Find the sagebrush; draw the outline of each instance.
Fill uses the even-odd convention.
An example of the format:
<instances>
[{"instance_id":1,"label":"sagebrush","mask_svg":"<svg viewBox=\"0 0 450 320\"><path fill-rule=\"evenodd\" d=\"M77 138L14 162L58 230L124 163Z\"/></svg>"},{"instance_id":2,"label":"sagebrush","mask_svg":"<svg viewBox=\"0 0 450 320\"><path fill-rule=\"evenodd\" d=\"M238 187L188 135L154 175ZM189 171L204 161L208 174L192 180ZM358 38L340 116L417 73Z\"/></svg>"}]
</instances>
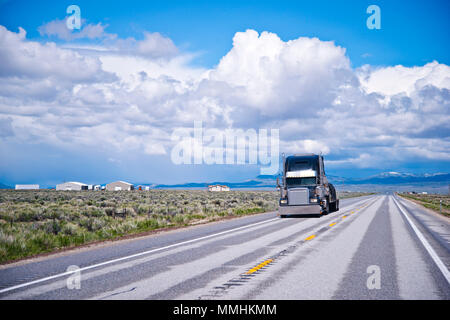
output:
<instances>
[{"instance_id":1,"label":"sagebrush","mask_svg":"<svg viewBox=\"0 0 450 320\"><path fill-rule=\"evenodd\" d=\"M0 190L0 262L14 260L32 255L101 240L113 239L128 235L168 227L181 226L197 223L211 221L228 216L235 216L276 210L278 201L278 193L274 191L246 191L212 192L196 190L162 190L140 191L66 191L44 190Z\"/></svg>"}]
</instances>

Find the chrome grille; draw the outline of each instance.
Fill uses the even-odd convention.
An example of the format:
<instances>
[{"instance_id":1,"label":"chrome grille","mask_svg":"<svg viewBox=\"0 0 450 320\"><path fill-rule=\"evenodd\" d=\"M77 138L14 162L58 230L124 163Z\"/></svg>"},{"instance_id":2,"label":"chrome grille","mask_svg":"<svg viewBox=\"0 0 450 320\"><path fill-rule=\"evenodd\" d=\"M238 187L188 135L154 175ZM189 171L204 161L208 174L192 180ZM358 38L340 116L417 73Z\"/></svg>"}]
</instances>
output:
<instances>
[{"instance_id":1,"label":"chrome grille","mask_svg":"<svg viewBox=\"0 0 450 320\"><path fill-rule=\"evenodd\" d=\"M291 205L298 205L309 204L309 192L308 188L295 188L291 189L288 189L288 204Z\"/></svg>"}]
</instances>

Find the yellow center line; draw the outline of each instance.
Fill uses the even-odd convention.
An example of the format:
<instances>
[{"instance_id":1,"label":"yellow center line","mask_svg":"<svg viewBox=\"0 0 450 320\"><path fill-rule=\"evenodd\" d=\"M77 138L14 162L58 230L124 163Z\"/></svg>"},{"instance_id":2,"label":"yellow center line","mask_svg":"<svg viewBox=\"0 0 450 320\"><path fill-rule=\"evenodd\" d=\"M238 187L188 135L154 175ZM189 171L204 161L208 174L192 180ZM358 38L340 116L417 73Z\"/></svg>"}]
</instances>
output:
<instances>
[{"instance_id":1,"label":"yellow center line","mask_svg":"<svg viewBox=\"0 0 450 320\"><path fill-rule=\"evenodd\" d=\"M251 274L259 270L274 261L272 260L274 259L268 259L252 268L247 271L246 274ZM313 239L317 236L314 234L313 234L304 239L304 241L308 241ZM331 227L337 224L337 222L334 222L328 225ZM355 212L359 210L360 209L357 209L353 211L352 210L350 214L354 214ZM344 219L348 216L345 215L341 217ZM363 205L362 209L364 207Z\"/></svg>"},{"instance_id":2,"label":"yellow center line","mask_svg":"<svg viewBox=\"0 0 450 320\"><path fill-rule=\"evenodd\" d=\"M249 270L248 270L246 274L251 274L257 271L273 261L273 259L269 259L261 263Z\"/></svg>"},{"instance_id":3,"label":"yellow center line","mask_svg":"<svg viewBox=\"0 0 450 320\"><path fill-rule=\"evenodd\" d=\"M266 265L272 262L274 260L271 259L269 259L265 261L261 264Z\"/></svg>"},{"instance_id":4,"label":"yellow center line","mask_svg":"<svg viewBox=\"0 0 450 320\"><path fill-rule=\"evenodd\" d=\"M304 239L306 241L314 239L316 236L317 235L312 235Z\"/></svg>"}]
</instances>

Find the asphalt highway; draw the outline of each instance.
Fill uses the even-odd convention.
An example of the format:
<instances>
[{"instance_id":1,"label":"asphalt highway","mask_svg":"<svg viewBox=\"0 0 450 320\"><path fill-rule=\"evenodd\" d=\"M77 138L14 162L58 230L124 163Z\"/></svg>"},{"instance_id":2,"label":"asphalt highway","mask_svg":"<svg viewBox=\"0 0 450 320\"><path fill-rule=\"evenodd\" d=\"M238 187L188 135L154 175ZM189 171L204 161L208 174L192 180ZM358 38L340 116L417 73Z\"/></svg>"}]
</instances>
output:
<instances>
[{"instance_id":1,"label":"asphalt highway","mask_svg":"<svg viewBox=\"0 0 450 320\"><path fill-rule=\"evenodd\" d=\"M450 220L405 199L386 194L341 200L340 211L318 218L280 218L273 212L189 227L139 238L107 243L24 261L0 267L0 299L445 299L450 299Z\"/></svg>"}]
</instances>

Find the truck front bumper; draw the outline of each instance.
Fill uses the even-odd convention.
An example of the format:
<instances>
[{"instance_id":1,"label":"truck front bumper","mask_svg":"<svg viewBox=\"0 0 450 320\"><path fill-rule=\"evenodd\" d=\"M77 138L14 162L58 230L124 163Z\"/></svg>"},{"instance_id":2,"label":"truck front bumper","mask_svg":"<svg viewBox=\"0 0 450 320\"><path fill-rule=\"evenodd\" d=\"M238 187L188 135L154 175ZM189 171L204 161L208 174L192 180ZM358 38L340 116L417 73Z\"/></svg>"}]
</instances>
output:
<instances>
[{"instance_id":1,"label":"truck front bumper","mask_svg":"<svg viewBox=\"0 0 450 320\"><path fill-rule=\"evenodd\" d=\"M309 215L320 214L323 212L323 208L320 205L316 204L312 204L308 205L293 205L279 206L278 215L281 216L294 216Z\"/></svg>"}]
</instances>

